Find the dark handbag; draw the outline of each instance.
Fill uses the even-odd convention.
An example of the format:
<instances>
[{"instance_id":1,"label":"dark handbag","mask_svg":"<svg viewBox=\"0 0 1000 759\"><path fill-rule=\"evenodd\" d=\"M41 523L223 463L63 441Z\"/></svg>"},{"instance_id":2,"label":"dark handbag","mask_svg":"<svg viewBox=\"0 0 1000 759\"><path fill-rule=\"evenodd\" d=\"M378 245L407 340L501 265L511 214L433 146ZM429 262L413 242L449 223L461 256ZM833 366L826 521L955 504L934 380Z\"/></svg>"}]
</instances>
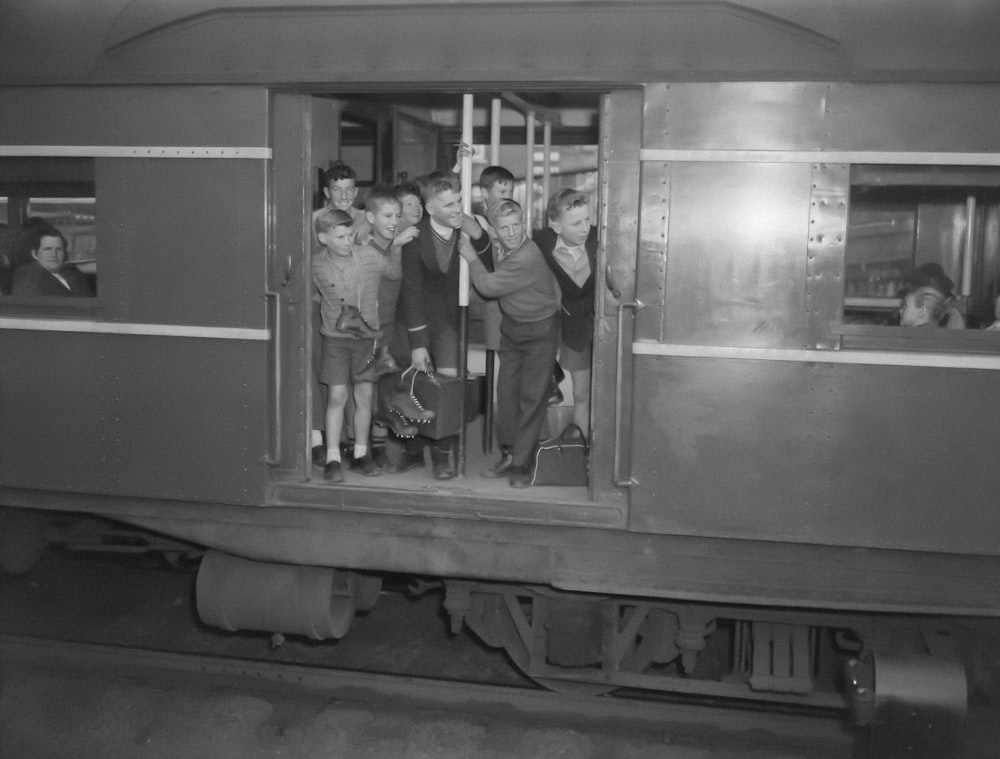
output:
<instances>
[{"instance_id":1,"label":"dark handbag","mask_svg":"<svg viewBox=\"0 0 1000 759\"><path fill-rule=\"evenodd\" d=\"M532 485L586 486L588 479L589 448L586 439L578 425L570 423L558 436L540 442L536 451L533 472Z\"/></svg>"},{"instance_id":2,"label":"dark handbag","mask_svg":"<svg viewBox=\"0 0 1000 759\"><path fill-rule=\"evenodd\" d=\"M403 389L410 394L421 408L434 412L434 419L417 424L419 434L430 439L438 440L458 434L462 425L461 408L463 387L467 395L466 414L466 423L474 420L478 412L479 405L477 396L478 382L476 378L470 378L465 382L456 377L445 376L416 370L411 367L398 375L392 375L383 378L380 384L380 392L385 392L382 388L390 388L395 391Z\"/></svg>"}]
</instances>

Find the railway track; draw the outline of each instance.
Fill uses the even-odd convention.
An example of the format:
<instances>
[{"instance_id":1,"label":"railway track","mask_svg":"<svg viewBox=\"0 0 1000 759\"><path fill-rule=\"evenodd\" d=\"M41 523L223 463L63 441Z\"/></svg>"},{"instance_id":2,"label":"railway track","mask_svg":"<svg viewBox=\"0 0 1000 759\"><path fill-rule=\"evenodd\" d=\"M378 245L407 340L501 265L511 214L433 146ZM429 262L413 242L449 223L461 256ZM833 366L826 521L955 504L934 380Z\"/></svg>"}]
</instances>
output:
<instances>
[{"instance_id":1,"label":"railway track","mask_svg":"<svg viewBox=\"0 0 1000 759\"><path fill-rule=\"evenodd\" d=\"M774 757L851 757L853 738L831 714L792 714L772 709L751 711L708 705L620 698L574 696L521 687L491 685L400 675L380 674L100 644L59 641L23 636L1 635L0 661L8 674L6 686L40 682L55 686L63 681L92 683L95 703L108 700L107 691L138 693L144 688L239 694L242 704L313 701L326 706L302 709L304 713L326 713L326 723L331 721L330 711L399 714L400 724L436 724L444 735L429 739L448 742L447 734L469 735L470 726L491 726L485 732L517 733L517 727L538 733L538 748L563 743L568 748L616 741L618 757L643 756L654 745L667 752L658 755L671 758L748 756L748 747ZM466 755L532 756L512 751L508 754L484 744L481 752ZM13 694L5 694L4 723L20 712L10 704ZM299 735L321 730L320 720L297 728ZM359 727L358 742L376 740ZM164 713L143 696L152 713ZM421 755L417 749L399 755Z\"/></svg>"}]
</instances>

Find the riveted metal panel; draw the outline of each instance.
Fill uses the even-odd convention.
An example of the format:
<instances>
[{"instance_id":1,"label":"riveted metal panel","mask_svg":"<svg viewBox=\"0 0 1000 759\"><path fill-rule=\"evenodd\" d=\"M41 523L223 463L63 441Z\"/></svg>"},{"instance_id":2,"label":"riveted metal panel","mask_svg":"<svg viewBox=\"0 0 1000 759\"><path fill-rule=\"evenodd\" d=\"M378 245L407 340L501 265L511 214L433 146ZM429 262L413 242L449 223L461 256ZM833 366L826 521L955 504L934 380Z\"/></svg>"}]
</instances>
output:
<instances>
[{"instance_id":1,"label":"riveted metal panel","mask_svg":"<svg viewBox=\"0 0 1000 759\"><path fill-rule=\"evenodd\" d=\"M989 152L1000 151L1000 90L995 86L976 84L841 84L827 85L825 104L825 148L831 150Z\"/></svg>"},{"instance_id":2,"label":"riveted metal panel","mask_svg":"<svg viewBox=\"0 0 1000 759\"><path fill-rule=\"evenodd\" d=\"M995 503L1000 481L995 452L976 431L995 430L1000 424L1000 405L967 402L996 392L996 371L926 367L915 382L912 367L830 364L818 354L815 362L758 361L732 358L636 356L635 397L642 399L643 424L634 427L632 474L638 484L631 488L630 529L666 533L821 544L995 555L1000 541L1000 512L982 506ZM954 446L953 430L968 429L973 445ZM961 498L956 499L954 472L976 473L962 481Z\"/></svg>"},{"instance_id":3,"label":"riveted metal panel","mask_svg":"<svg viewBox=\"0 0 1000 759\"><path fill-rule=\"evenodd\" d=\"M1000 91L995 86L976 84L774 82L662 83L648 86L643 139L643 149L793 151L830 151L982 153L1000 151Z\"/></svg>"},{"instance_id":4,"label":"riveted metal panel","mask_svg":"<svg viewBox=\"0 0 1000 759\"><path fill-rule=\"evenodd\" d=\"M805 338L804 295L810 185L810 164L756 164L674 163L671 170L668 251L662 336L668 342L754 347L801 347Z\"/></svg>"},{"instance_id":5,"label":"riveted metal panel","mask_svg":"<svg viewBox=\"0 0 1000 759\"><path fill-rule=\"evenodd\" d=\"M647 86L646 116L644 122L643 147L648 149L733 150L819 150L826 144L825 102L831 85L821 83L676 83Z\"/></svg>"},{"instance_id":6,"label":"riveted metal panel","mask_svg":"<svg viewBox=\"0 0 1000 759\"><path fill-rule=\"evenodd\" d=\"M671 182L671 164L660 162L644 162L642 168L642 205L640 215L639 244L636 267L636 298L644 307L635 315L635 339L661 340L663 332L664 306L668 252L668 238Z\"/></svg>"},{"instance_id":7,"label":"riveted metal panel","mask_svg":"<svg viewBox=\"0 0 1000 759\"><path fill-rule=\"evenodd\" d=\"M830 328L832 323L840 323L844 290L844 258L846 243L850 182L850 167L844 164L813 164L812 175L806 273L806 312L809 346L817 348L837 348L838 341Z\"/></svg>"},{"instance_id":8,"label":"riveted metal panel","mask_svg":"<svg viewBox=\"0 0 1000 759\"><path fill-rule=\"evenodd\" d=\"M224 503L261 504L264 491L265 415L261 401L265 393L265 346L264 342L136 335L110 335L0 330L0 353L18 360L0 362L0 416L3 420L3 434L0 438L0 484L13 487L156 498L204 500Z\"/></svg>"},{"instance_id":9,"label":"riveted metal panel","mask_svg":"<svg viewBox=\"0 0 1000 759\"><path fill-rule=\"evenodd\" d=\"M631 369L628 357L624 359L622 384L616 387L618 363L616 333L621 328L630 338L632 326L630 314L626 313L622 325L618 320L618 304L632 299L635 286L635 259L637 242L639 209L640 130L643 94L640 89L615 91L602 98L601 169L601 207L600 211L602 242L598 255L595 337L591 395L591 495L596 500L609 503L623 503L627 496L622 490L613 486L615 404L613 400L618 392L625 393L621 407L626 411L630 408ZM622 431L627 441L630 430L630 419L622 419Z\"/></svg>"}]
</instances>

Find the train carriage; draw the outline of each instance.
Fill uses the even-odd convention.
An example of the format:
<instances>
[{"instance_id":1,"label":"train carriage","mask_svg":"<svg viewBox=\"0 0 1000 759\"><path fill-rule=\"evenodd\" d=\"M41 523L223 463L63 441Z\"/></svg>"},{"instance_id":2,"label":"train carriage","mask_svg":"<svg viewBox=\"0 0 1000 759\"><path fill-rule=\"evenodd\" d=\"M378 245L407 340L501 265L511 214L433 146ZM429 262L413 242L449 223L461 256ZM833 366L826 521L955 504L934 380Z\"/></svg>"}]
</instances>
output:
<instances>
[{"instance_id":1,"label":"train carriage","mask_svg":"<svg viewBox=\"0 0 1000 759\"><path fill-rule=\"evenodd\" d=\"M1000 595L1000 476L991 431L1000 427L1000 332L987 330L1000 286L1000 59L994 43L1000 11L987 1L952 6L843 0L820 8L779 2L415 3L106 2L86 8L8 2L0 12L0 194L9 227L42 210L69 225L96 285L96 298L0 297L0 546L7 569L24 566L56 529L48 514L103 516L206 549L198 580L199 612L213 624L332 637L345 634L354 611L374 604L381 572L442 579L455 630L465 623L541 683L596 692L624 686L842 707L891 730L925 730L893 710L921 699L940 715L924 741L930 756L948 756L966 704L966 680L983 689L994 680ZM503 98L512 124L539 122L522 132L529 152L546 121L556 144L593 147L599 235L589 485L517 493L469 475L446 484L415 475L327 484L309 462L313 411L310 223L321 169L350 148L349 129L361 119L374 125L360 150L373 178L439 166L455 136L462 94L474 96L477 138L486 135L490 101ZM921 330L894 325L904 265L938 262L951 273L967 329ZM301 598L265 607L286 581L301 584ZM852 686L838 691L834 670L850 658Z\"/></svg>"}]
</instances>

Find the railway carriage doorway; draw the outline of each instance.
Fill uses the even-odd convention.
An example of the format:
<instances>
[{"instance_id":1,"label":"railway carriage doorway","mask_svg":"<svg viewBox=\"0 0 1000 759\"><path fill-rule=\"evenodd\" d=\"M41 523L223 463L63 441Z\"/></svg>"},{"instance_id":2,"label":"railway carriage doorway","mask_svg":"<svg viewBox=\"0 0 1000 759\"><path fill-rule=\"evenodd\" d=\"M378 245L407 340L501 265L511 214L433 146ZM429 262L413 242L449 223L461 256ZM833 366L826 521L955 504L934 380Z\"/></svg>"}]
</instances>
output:
<instances>
[{"instance_id":1,"label":"railway carriage doorway","mask_svg":"<svg viewBox=\"0 0 1000 759\"><path fill-rule=\"evenodd\" d=\"M596 263L595 339L591 394L590 472L587 485L531 488L527 495L510 487L506 478L488 479L479 475L499 457L498 443L489 430L490 354L484 343L484 303L474 295L470 298L468 367L478 408L466 434L465 474L443 484L432 479L429 458L422 470L371 477L348 472L342 486L324 484L321 468L312 466L309 453L322 420L324 388L313 382L319 341L315 340L317 318L308 264L315 242L309 219L321 196L318 177L333 161L351 156L359 190L356 209L373 185L393 186L433 167L449 170L456 162L456 145L462 141L461 93L368 93L325 95L278 93L273 96L274 159L272 177L273 224L271 272L281 344L275 349L274 433L272 443L272 500L324 505L350 491L354 503L386 504L414 492L435 495L435 507L466 512L471 502L505 517L537 519L540 509L553 518L625 526L625 492L614 484L615 437L629 434L627 428L616 429L616 336L620 304L630 296L618 283L633 281L638 191L638 131L642 101L638 91L615 93L476 93L472 132L472 212L482 213L478 178L484 166L500 164L514 174L514 199L523 205L534 232L546 226L546 197L564 186L585 192L601 242ZM573 385L563 382L563 401L549 408L543 437L557 436L572 418ZM376 125L366 147L344 129L355 112Z\"/></svg>"}]
</instances>

